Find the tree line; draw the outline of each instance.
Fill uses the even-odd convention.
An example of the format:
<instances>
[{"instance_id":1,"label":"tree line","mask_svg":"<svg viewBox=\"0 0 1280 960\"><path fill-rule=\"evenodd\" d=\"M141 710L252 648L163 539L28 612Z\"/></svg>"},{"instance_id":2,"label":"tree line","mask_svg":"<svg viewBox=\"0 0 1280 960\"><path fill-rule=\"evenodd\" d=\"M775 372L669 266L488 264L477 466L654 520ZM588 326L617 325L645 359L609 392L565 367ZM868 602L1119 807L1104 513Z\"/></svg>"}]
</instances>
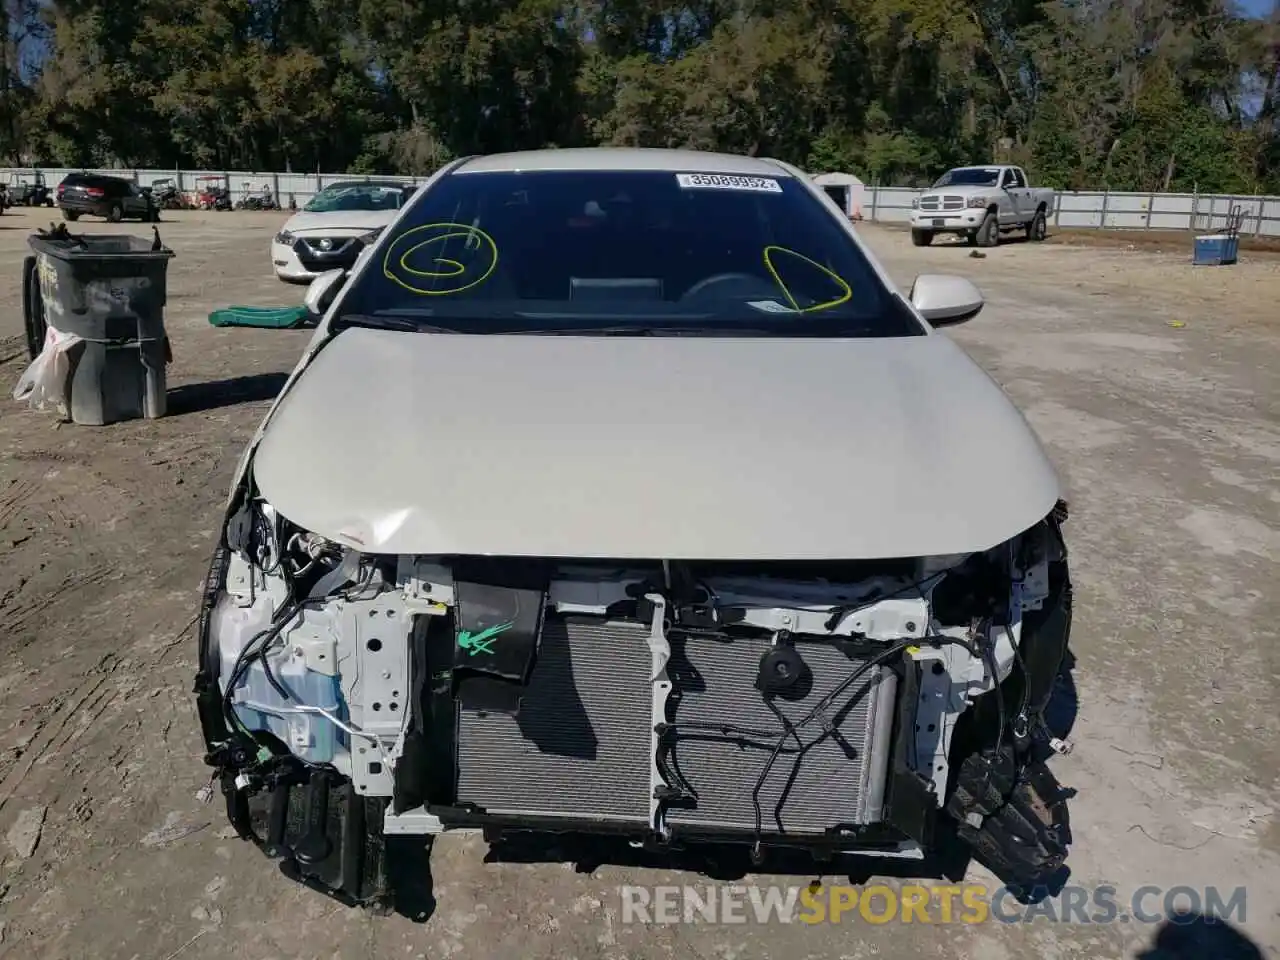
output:
<instances>
[{"instance_id":1,"label":"tree line","mask_svg":"<svg viewBox=\"0 0 1280 960\"><path fill-rule=\"evenodd\" d=\"M1 0L6 40L0 53L0 152L11 165L156 167L422 174L457 155L552 146L596 145L681 146L780 157L812 170L851 170L869 183L921 185L950 165L1001 160L1021 163L1039 183L1060 188L1280 193L1280 6L1246 12L1231 0L474 0Z\"/></svg>"}]
</instances>

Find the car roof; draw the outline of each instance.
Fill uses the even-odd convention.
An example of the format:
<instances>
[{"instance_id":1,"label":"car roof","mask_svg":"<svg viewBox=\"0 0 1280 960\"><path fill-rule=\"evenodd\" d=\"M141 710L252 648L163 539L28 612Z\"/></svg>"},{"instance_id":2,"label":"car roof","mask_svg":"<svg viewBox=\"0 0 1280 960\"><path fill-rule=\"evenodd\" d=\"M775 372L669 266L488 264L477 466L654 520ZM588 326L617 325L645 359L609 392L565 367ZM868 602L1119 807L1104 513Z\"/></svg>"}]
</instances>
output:
<instances>
[{"instance_id":1,"label":"car roof","mask_svg":"<svg viewBox=\"0 0 1280 960\"><path fill-rule=\"evenodd\" d=\"M554 171L644 171L710 173L753 176L790 177L790 173L778 162L770 159L692 150L649 148L596 147L535 150L488 155L469 158L451 172L458 174L501 172Z\"/></svg>"}]
</instances>

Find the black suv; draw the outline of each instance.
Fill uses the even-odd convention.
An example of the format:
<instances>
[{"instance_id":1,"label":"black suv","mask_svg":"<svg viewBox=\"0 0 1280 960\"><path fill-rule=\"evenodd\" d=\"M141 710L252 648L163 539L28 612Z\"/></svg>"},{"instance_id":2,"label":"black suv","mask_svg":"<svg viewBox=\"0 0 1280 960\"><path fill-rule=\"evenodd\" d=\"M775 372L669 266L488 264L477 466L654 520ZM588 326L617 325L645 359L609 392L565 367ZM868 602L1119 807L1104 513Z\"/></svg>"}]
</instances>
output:
<instances>
[{"instance_id":1,"label":"black suv","mask_svg":"<svg viewBox=\"0 0 1280 960\"><path fill-rule=\"evenodd\" d=\"M120 177L85 173L73 173L66 176L57 188L57 202L66 220L75 221L83 214L103 217L112 222L118 222L126 218L135 218L145 221L159 221L159 210L153 202L149 191L142 190L132 181Z\"/></svg>"}]
</instances>

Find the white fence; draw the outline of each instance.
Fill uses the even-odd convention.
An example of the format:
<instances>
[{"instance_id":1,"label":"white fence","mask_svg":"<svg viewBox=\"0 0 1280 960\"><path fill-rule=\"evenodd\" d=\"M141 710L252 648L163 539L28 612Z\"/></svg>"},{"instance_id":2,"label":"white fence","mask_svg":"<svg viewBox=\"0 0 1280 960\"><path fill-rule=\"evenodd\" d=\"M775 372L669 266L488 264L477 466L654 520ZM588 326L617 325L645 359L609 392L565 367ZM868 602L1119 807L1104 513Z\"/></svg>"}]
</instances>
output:
<instances>
[{"instance_id":1,"label":"white fence","mask_svg":"<svg viewBox=\"0 0 1280 960\"><path fill-rule=\"evenodd\" d=\"M1243 214L1240 233L1244 237L1259 236L1280 237L1280 197L1199 194L1092 192L1059 191L1056 196L1051 225L1071 229L1176 230L1217 231L1225 229L1232 209L1238 207ZM866 186L861 210L865 219L884 222L908 222L912 199L924 192L916 189Z\"/></svg>"},{"instance_id":2,"label":"white fence","mask_svg":"<svg viewBox=\"0 0 1280 960\"><path fill-rule=\"evenodd\" d=\"M1193 230L1205 233L1224 229L1233 206L1244 212L1240 235L1280 237L1280 197L1156 193L1084 192L1059 191L1051 224L1063 228L1096 228L1144 230ZM326 185L340 180L363 179L362 175L198 170L99 170L88 171L127 177L145 187L163 179L175 180L181 192L195 192L199 178L225 176L234 201L268 187L285 207L291 196L299 207ZM913 198L922 192L916 189L866 186L861 206L864 219L885 222L907 222ZM13 183L20 179L32 179L34 169L0 168L0 182ZM52 188L73 169L44 168L39 171ZM426 177L395 177L415 183L425 182Z\"/></svg>"}]
</instances>

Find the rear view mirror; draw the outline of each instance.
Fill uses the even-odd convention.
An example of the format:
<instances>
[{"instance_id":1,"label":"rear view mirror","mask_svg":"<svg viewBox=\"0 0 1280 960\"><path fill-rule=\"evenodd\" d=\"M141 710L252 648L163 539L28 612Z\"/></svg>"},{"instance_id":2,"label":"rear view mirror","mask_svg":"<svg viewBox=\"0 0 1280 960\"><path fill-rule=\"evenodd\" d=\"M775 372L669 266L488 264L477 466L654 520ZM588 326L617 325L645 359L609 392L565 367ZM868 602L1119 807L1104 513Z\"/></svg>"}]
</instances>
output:
<instances>
[{"instance_id":1,"label":"rear view mirror","mask_svg":"<svg viewBox=\"0 0 1280 960\"><path fill-rule=\"evenodd\" d=\"M347 277L347 272L342 269L333 269L320 274L311 281L304 298L304 304L311 314L319 317L324 315L340 290Z\"/></svg>"},{"instance_id":2,"label":"rear view mirror","mask_svg":"<svg viewBox=\"0 0 1280 960\"><path fill-rule=\"evenodd\" d=\"M926 275L917 276L911 290L910 297L911 302L927 321L935 326L958 323L971 319L981 311L985 302L982 294L974 284L964 277L949 275Z\"/></svg>"}]
</instances>

